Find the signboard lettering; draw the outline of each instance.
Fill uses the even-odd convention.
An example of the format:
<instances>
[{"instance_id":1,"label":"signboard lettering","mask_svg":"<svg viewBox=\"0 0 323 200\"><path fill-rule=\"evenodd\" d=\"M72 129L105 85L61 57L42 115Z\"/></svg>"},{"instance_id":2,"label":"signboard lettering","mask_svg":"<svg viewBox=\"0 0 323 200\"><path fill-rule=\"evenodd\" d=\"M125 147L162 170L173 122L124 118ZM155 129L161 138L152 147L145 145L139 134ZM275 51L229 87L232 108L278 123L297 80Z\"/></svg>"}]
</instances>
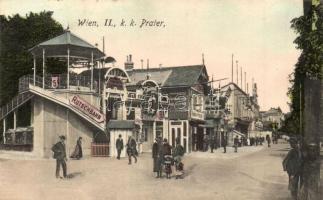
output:
<instances>
[{"instance_id":1,"label":"signboard lettering","mask_svg":"<svg viewBox=\"0 0 323 200\"><path fill-rule=\"evenodd\" d=\"M70 97L70 103L71 105L79 110L85 114L99 123L102 123L104 120L104 116L100 111L83 99L76 95L74 97L73 95L71 99Z\"/></svg>"}]
</instances>

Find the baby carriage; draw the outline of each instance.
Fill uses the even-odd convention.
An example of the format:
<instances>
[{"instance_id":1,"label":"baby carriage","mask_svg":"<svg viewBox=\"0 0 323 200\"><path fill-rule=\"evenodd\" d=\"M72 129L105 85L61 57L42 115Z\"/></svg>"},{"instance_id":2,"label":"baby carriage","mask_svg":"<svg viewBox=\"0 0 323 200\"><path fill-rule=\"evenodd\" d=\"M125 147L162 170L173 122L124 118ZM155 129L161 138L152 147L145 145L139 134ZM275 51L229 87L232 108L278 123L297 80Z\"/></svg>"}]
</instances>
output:
<instances>
[{"instance_id":1,"label":"baby carriage","mask_svg":"<svg viewBox=\"0 0 323 200\"><path fill-rule=\"evenodd\" d=\"M181 161L181 157L176 157L174 158L175 164L175 170L176 168L175 175L176 179L182 179L184 175L184 165Z\"/></svg>"},{"instance_id":2,"label":"baby carriage","mask_svg":"<svg viewBox=\"0 0 323 200\"><path fill-rule=\"evenodd\" d=\"M165 155L164 158L164 164L166 176L167 179L170 179L171 178L172 168L173 163L173 159L171 155Z\"/></svg>"}]
</instances>

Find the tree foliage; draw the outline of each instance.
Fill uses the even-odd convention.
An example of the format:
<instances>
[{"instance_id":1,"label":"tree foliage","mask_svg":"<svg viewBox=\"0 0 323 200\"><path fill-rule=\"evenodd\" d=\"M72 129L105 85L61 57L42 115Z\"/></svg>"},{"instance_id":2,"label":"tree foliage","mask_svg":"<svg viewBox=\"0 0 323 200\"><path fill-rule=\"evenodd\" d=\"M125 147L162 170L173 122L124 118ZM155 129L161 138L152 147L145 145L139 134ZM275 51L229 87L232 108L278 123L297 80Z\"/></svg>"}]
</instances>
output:
<instances>
[{"instance_id":1,"label":"tree foliage","mask_svg":"<svg viewBox=\"0 0 323 200\"><path fill-rule=\"evenodd\" d=\"M33 58L31 54L28 50L34 46L40 43L63 33L63 26L56 21L52 17L53 12L44 11L39 13L30 13L23 17L18 14L11 16L6 16L0 15L0 90L0 106L11 100L11 98L17 94L19 77L24 75L33 73ZM52 73L62 73L67 68L61 66L64 64L55 59L50 59L46 61L46 66L50 69ZM41 60L37 59L37 66L41 66ZM37 67L37 73L41 74L41 67Z\"/></svg>"},{"instance_id":2,"label":"tree foliage","mask_svg":"<svg viewBox=\"0 0 323 200\"><path fill-rule=\"evenodd\" d=\"M312 6L308 14L294 19L291 22L291 26L298 35L294 42L297 48L301 50L301 54L295 66L294 72L289 76L290 82L292 86L289 88L288 95L291 100L291 115L286 119L285 124L283 128L286 132L293 134L301 134L300 126L301 122L300 118L301 112L300 112L304 107L304 94L303 90L304 82L305 78L316 79L322 79L323 57L323 18L322 5L317 6Z\"/></svg>"}]
</instances>

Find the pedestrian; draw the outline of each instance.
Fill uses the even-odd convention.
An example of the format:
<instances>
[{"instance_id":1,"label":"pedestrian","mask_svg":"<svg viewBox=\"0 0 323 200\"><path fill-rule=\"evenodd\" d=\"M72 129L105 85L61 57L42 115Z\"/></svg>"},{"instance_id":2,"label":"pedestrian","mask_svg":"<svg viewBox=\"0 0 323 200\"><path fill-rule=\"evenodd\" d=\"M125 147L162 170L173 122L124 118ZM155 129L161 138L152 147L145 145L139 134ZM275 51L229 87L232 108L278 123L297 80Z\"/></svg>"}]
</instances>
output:
<instances>
[{"instance_id":1,"label":"pedestrian","mask_svg":"<svg viewBox=\"0 0 323 200\"><path fill-rule=\"evenodd\" d=\"M239 138L237 135L234 139L234 150L235 148L234 152L237 153L237 151L239 143Z\"/></svg>"},{"instance_id":2,"label":"pedestrian","mask_svg":"<svg viewBox=\"0 0 323 200\"><path fill-rule=\"evenodd\" d=\"M128 140L127 147L127 151L129 163L127 164L131 165L132 164L132 160L131 157L134 157L135 161L135 163L137 163L137 159L136 154L137 154L136 143L135 139L131 136L130 135Z\"/></svg>"},{"instance_id":3,"label":"pedestrian","mask_svg":"<svg viewBox=\"0 0 323 200\"><path fill-rule=\"evenodd\" d=\"M288 187L291 192L291 195L294 200L297 200L298 190L299 185L300 181L302 164L302 157L299 144L296 139L292 138L291 137L290 142L291 150L289 151L287 155L283 161L283 170L286 171L289 177L289 185Z\"/></svg>"},{"instance_id":4,"label":"pedestrian","mask_svg":"<svg viewBox=\"0 0 323 200\"><path fill-rule=\"evenodd\" d=\"M166 138L164 138L163 143L163 148L164 156L167 155L171 155L172 153L172 148L168 142Z\"/></svg>"},{"instance_id":5,"label":"pedestrian","mask_svg":"<svg viewBox=\"0 0 323 200\"><path fill-rule=\"evenodd\" d=\"M121 134L119 134L119 136L117 140L116 141L117 156L117 159L120 160L121 151L123 150L124 146L123 140Z\"/></svg>"},{"instance_id":6,"label":"pedestrian","mask_svg":"<svg viewBox=\"0 0 323 200\"><path fill-rule=\"evenodd\" d=\"M271 148L271 139L269 135L267 133L266 138L266 140L269 148L270 146Z\"/></svg>"},{"instance_id":7,"label":"pedestrian","mask_svg":"<svg viewBox=\"0 0 323 200\"><path fill-rule=\"evenodd\" d=\"M303 163L301 183L300 191L298 194L298 199L303 200L317 200L321 198L319 198L320 192L319 186L320 180L320 148L318 144L319 143L312 142L303 146L305 146L305 147L303 151Z\"/></svg>"},{"instance_id":8,"label":"pedestrian","mask_svg":"<svg viewBox=\"0 0 323 200\"><path fill-rule=\"evenodd\" d=\"M204 152L208 151L209 141L208 135L204 135L203 140L203 150Z\"/></svg>"},{"instance_id":9,"label":"pedestrian","mask_svg":"<svg viewBox=\"0 0 323 200\"><path fill-rule=\"evenodd\" d=\"M164 138L163 143L163 153L164 158L163 158L165 170L166 178L169 179L170 179L170 178L172 171L171 167L172 165L173 160L172 159L172 148L168 142L166 138Z\"/></svg>"},{"instance_id":10,"label":"pedestrian","mask_svg":"<svg viewBox=\"0 0 323 200\"><path fill-rule=\"evenodd\" d=\"M171 155L166 155L164 156L164 160L165 170L166 178L169 179L171 178L172 168L173 159Z\"/></svg>"},{"instance_id":11,"label":"pedestrian","mask_svg":"<svg viewBox=\"0 0 323 200\"><path fill-rule=\"evenodd\" d=\"M66 178L67 178L67 168L66 163L67 159L66 157L65 136L61 135L63 136L59 136L59 142L57 142L54 146L53 144L52 150L54 153L53 158L56 159L56 178L63 178L59 175L60 173L60 166L62 166L63 172L63 177Z\"/></svg>"},{"instance_id":12,"label":"pedestrian","mask_svg":"<svg viewBox=\"0 0 323 200\"><path fill-rule=\"evenodd\" d=\"M176 179L181 178L182 178L183 174L183 168L184 164L182 162L182 158L184 155L185 151L183 146L179 143L177 143L176 146L173 151L173 157L175 164L175 173Z\"/></svg>"},{"instance_id":13,"label":"pedestrian","mask_svg":"<svg viewBox=\"0 0 323 200\"><path fill-rule=\"evenodd\" d=\"M227 136L225 134L221 141L221 145L223 146L224 152L222 153L226 153L227 140Z\"/></svg>"},{"instance_id":14,"label":"pedestrian","mask_svg":"<svg viewBox=\"0 0 323 200\"><path fill-rule=\"evenodd\" d=\"M213 151L216 145L215 144L215 138L216 137L212 136L211 135L210 144L211 153L215 153Z\"/></svg>"},{"instance_id":15,"label":"pedestrian","mask_svg":"<svg viewBox=\"0 0 323 200\"><path fill-rule=\"evenodd\" d=\"M158 178L162 178L162 173L164 161L164 146L162 140L162 139L160 136L157 143L158 147L158 152L157 150L158 157L157 164L157 168L159 171L159 176L156 177Z\"/></svg>"},{"instance_id":16,"label":"pedestrian","mask_svg":"<svg viewBox=\"0 0 323 200\"><path fill-rule=\"evenodd\" d=\"M161 143L159 138L156 138L152 148L153 167L153 172L157 173L157 174L156 178L160 178L161 176L162 165L161 160L159 157L159 147L160 149L159 143Z\"/></svg>"},{"instance_id":17,"label":"pedestrian","mask_svg":"<svg viewBox=\"0 0 323 200\"><path fill-rule=\"evenodd\" d=\"M82 137L79 137L76 144L75 149L71 156L69 157L74 158L75 158L79 160L80 159L83 157L82 148Z\"/></svg>"}]
</instances>

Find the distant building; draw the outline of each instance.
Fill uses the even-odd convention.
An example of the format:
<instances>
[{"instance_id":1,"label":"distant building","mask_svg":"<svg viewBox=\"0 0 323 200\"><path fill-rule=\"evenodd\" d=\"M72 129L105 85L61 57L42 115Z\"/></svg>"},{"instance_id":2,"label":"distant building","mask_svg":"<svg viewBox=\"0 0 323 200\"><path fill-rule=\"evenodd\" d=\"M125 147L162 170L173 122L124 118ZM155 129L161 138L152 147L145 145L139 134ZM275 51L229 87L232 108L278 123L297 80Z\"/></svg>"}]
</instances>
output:
<instances>
[{"instance_id":1,"label":"distant building","mask_svg":"<svg viewBox=\"0 0 323 200\"><path fill-rule=\"evenodd\" d=\"M257 87L256 82L253 86L253 93L251 97L236 84L232 82L220 88L215 90L212 94L208 96L208 100L206 104L206 110L207 128L210 133L215 135L218 141L218 144L220 144L224 136L228 139L229 143L233 143L233 138L237 135L241 137L247 137L251 134L256 130L256 123L259 118L259 106L257 102Z\"/></svg>"},{"instance_id":2,"label":"distant building","mask_svg":"<svg viewBox=\"0 0 323 200\"><path fill-rule=\"evenodd\" d=\"M278 129L282 127L285 116L280 107L276 108L271 108L267 111L261 111L261 121L263 122L264 128L265 129ZM274 124L276 125L273 125ZM270 126L272 127L269 127ZM273 127L274 126L276 127Z\"/></svg>"}]
</instances>

